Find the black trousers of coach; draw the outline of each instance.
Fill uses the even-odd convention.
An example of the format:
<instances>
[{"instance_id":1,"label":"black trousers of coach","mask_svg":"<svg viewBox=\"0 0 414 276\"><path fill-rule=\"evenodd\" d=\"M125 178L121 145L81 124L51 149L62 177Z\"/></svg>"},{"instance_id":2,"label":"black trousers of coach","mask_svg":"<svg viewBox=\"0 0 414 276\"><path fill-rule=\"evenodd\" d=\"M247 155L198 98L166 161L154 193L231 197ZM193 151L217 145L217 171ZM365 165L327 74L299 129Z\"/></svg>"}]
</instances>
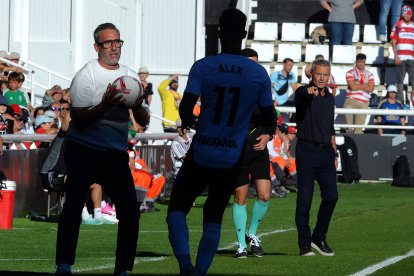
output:
<instances>
[{"instance_id":1,"label":"black trousers of coach","mask_svg":"<svg viewBox=\"0 0 414 276\"><path fill-rule=\"evenodd\" d=\"M315 143L304 141L299 139L296 146L296 160L298 180L298 188L295 220L298 232L298 244L300 248L309 247L313 238L316 241L325 240L329 225L338 197L336 181L335 152L331 145L319 145ZM309 214L311 207L314 190L314 181L316 180L320 187L322 200L319 209L317 217L317 222L312 234L311 233L309 223Z\"/></svg>"},{"instance_id":2,"label":"black trousers of coach","mask_svg":"<svg viewBox=\"0 0 414 276\"><path fill-rule=\"evenodd\" d=\"M75 261L75 254L78 240L82 209L86 199L90 191L90 186L94 183L100 184L105 192L116 206L118 222L118 230L115 269L121 271L132 270L136 253L139 225L140 214L131 172L128 163L129 158L127 152L114 150L102 151L92 149L68 140L65 153L65 160L67 164L67 175L65 196L65 201L59 223L57 236L56 259L56 264L66 264L73 265Z\"/></svg>"}]
</instances>

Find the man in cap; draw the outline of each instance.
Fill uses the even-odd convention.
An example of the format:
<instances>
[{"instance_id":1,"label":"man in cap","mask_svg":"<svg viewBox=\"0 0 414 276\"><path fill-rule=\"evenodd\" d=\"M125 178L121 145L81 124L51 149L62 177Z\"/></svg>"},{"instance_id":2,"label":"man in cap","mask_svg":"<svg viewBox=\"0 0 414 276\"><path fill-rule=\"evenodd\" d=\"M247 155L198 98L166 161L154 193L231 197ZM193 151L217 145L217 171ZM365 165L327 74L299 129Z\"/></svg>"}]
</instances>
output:
<instances>
[{"instance_id":1,"label":"man in cap","mask_svg":"<svg viewBox=\"0 0 414 276\"><path fill-rule=\"evenodd\" d=\"M397 100L397 87L394 85L389 85L387 89L387 93L385 98L379 103L378 108L379 109L400 110L405 109L401 101ZM377 116L377 124L382 125L400 125L404 126L406 121L405 116L395 115L381 115ZM382 135L383 134L400 134L405 135L405 130L399 129L389 129L385 128L385 129L378 128L378 134Z\"/></svg>"},{"instance_id":2,"label":"man in cap","mask_svg":"<svg viewBox=\"0 0 414 276\"><path fill-rule=\"evenodd\" d=\"M179 74L174 74L167 79L161 82L158 88L158 91L160 95L162 103L162 107L163 117L169 121L176 122L180 118L178 109L180 102L183 96L177 92L179 85L178 81L179 77ZM172 123L167 122L163 122L164 132L176 132L177 130Z\"/></svg>"},{"instance_id":3,"label":"man in cap","mask_svg":"<svg viewBox=\"0 0 414 276\"><path fill-rule=\"evenodd\" d=\"M408 5L403 5L401 12L401 19L393 28L391 32L390 36L392 43L392 47L394 54L395 58L395 62L397 70L397 99L401 101L404 105L403 87L403 83L406 73L408 73L410 82L412 87L414 84L414 24L412 20L412 10Z\"/></svg>"}]
</instances>

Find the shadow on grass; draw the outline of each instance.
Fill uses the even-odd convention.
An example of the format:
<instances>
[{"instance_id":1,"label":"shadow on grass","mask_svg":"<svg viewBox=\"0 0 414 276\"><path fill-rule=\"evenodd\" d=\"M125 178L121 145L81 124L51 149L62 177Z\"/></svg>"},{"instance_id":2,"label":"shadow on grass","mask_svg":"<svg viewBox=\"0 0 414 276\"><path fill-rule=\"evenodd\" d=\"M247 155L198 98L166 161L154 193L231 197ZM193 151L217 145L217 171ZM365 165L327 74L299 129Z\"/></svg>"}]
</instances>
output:
<instances>
[{"instance_id":1,"label":"shadow on grass","mask_svg":"<svg viewBox=\"0 0 414 276\"><path fill-rule=\"evenodd\" d=\"M168 257L173 255L159 253L151 252L137 252L135 256L138 257Z\"/></svg>"},{"instance_id":2,"label":"shadow on grass","mask_svg":"<svg viewBox=\"0 0 414 276\"><path fill-rule=\"evenodd\" d=\"M222 250L218 250L217 249L216 254L224 255L228 255L233 256L235 254L235 250L224 249ZM268 252L264 253L264 256L283 256L290 255L285 253L271 252Z\"/></svg>"}]
</instances>

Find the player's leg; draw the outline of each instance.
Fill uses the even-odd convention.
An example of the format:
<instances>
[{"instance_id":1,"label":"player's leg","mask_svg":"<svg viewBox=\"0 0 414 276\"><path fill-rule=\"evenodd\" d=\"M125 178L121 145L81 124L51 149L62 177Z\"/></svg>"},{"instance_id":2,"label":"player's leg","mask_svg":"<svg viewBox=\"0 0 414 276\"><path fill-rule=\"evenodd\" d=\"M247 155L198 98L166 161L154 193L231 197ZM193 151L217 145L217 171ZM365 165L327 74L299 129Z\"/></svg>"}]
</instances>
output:
<instances>
[{"instance_id":1,"label":"player's leg","mask_svg":"<svg viewBox=\"0 0 414 276\"><path fill-rule=\"evenodd\" d=\"M247 198L249 187L249 183L244 185L240 186L235 189L233 209L233 222L239 246L234 256L238 258L243 258L247 257L247 249L246 251L247 246L245 237L247 220L246 200Z\"/></svg>"},{"instance_id":2,"label":"player's leg","mask_svg":"<svg viewBox=\"0 0 414 276\"><path fill-rule=\"evenodd\" d=\"M206 185L205 178L205 172L202 167L195 164L190 153L187 155L186 159L176 177L174 181L169 203L168 214L166 219L168 226L169 236L169 240L173 250L174 254L178 261L180 272L183 273L194 269L190 258L189 239L189 235L188 226L186 220L186 216L190 210L194 201L202 192Z\"/></svg>"},{"instance_id":3,"label":"player's leg","mask_svg":"<svg viewBox=\"0 0 414 276\"><path fill-rule=\"evenodd\" d=\"M70 266L74 264L75 260L75 254L78 240L81 214L83 206L89 192L90 185L94 182L93 178L95 171L95 164L93 160L93 151L89 151L84 147L78 144L68 141L65 153L65 158L67 165L67 177L65 185L65 201L58 225L56 252L56 259L57 271L70 270Z\"/></svg>"},{"instance_id":4,"label":"player's leg","mask_svg":"<svg viewBox=\"0 0 414 276\"><path fill-rule=\"evenodd\" d=\"M252 178L255 182L257 191L257 198L253 206L252 210L252 214L248 231L247 240L250 246L252 252L255 256L259 257L263 256L263 250L261 246L260 241L257 236L257 230L260 223L263 219L268 210L271 190L270 171L268 164L268 151L261 151L256 153L256 159L252 162L250 167Z\"/></svg>"},{"instance_id":5,"label":"player's leg","mask_svg":"<svg viewBox=\"0 0 414 276\"><path fill-rule=\"evenodd\" d=\"M203 233L199 244L196 262L196 267L199 275L205 275L212 262L219 244L222 219L225 210L240 174L240 167L228 169L212 169L206 176L209 182L209 191L208 196L203 208L204 217L203 220Z\"/></svg>"},{"instance_id":6,"label":"player's leg","mask_svg":"<svg viewBox=\"0 0 414 276\"><path fill-rule=\"evenodd\" d=\"M118 225L117 243L115 267L115 272L131 271L133 268L136 252L138 237L140 213L135 191L132 175L128 163L128 156L127 152L115 151L102 156L100 161L101 171L100 178L98 182L102 184L103 189L115 205L117 218L119 220Z\"/></svg>"}]
</instances>

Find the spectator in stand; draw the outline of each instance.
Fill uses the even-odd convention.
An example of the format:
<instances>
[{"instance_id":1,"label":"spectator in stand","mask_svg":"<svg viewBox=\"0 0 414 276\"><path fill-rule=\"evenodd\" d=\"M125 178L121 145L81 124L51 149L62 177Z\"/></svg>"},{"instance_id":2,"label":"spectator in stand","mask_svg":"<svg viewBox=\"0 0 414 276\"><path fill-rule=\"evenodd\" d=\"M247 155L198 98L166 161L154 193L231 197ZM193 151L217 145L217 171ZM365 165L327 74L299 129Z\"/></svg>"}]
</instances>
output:
<instances>
[{"instance_id":1,"label":"spectator in stand","mask_svg":"<svg viewBox=\"0 0 414 276\"><path fill-rule=\"evenodd\" d=\"M402 6L403 0L380 0L379 26L379 40L384 43L387 42L387 29L391 30L398 21L400 17L401 8ZM391 12L391 17L390 21L391 25L391 28L387 28L387 21L390 10ZM389 35L390 31L388 31Z\"/></svg>"},{"instance_id":2,"label":"spectator in stand","mask_svg":"<svg viewBox=\"0 0 414 276\"><path fill-rule=\"evenodd\" d=\"M334 45L352 45L352 41L356 19L354 10L363 4L365 0L320 0L321 5L324 9L328 10L329 14L328 21L329 21L330 39L330 51L332 51Z\"/></svg>"},{"instance_id":3,"label":"spectator in stand","mask_svg":"<svg viewBox=\"0 0 414 276\"><path fill-rule=\"evenodd\" d=\"M408 73L411 86L414 87L414 24L412 20L412 10L408 5L404 5L401 11L401 15L402 19L394 26L390 35L392 42L392 47L394 54L394 61L397 68L397 86L398 90L397 99L403 103L403 104L408 103L408 97L406 98L406 102L404 102L403 87L403 83L406 73Z\"/></svg>"},{"instance_id":4,"label":"spectator in stand","mask_svg":"<svg viewBox=\"0 0 414 276\"><path fill-rule=\"evenodd\" d=\"M139 74L138 72L139 80L144 89L144 99L143 106L148 108L150 106L152 99L153 91L153 87L152 83L146 81L149 75L149 71L147 67L145 66L143 66L139 68Z\"/></svg>"},{"instance_id":5,"label":"spectator in stand","mask_svg":"<svg viewBox=\"0 0 414 276\"><path fill-rule=\"evenodd\" d=\"M334 97L336 94L337 86L334 78L332 74L331 75L327 83L327 87ZM312 65L312 63L308 63L305 69L305 74L307 78L308 78L310 82L312 81L311 78L312 77L311 74L310 70ZM321 54L319 54L315 56L315 60L323 60L324 58L325 57Z\"/></svg>"},{"instance_id":6,"label":"spectator in stand","mask_svg":"<svg viewBox=\"0 0 414 276\"><path fill-rule=\"evenodd\" d=\"M16 52L11 52L6 58L12 62L17 63L15 64L19 64L20 60L20 54Z\"/></svg>"},{"instance_id":7,"label":"spectator in stand","mask_svg":"<svg viewBox=\"0 0 414 276\"><path fill-rule=\"evenodd\" d=\"M41 115L45 113L45 107L41 106L40 106L36 108L35 108L33 112L33 118L36 119L38 115Z\"/></svg>"},{"instance_id":8,"label":"spectator in stand","mask_svg":"<svg viewBox=\"0 0 414 276\"><path fill-rule=\"evenodd\" d=\"M21 78L20 74L16 72L11 72L8 77L8 89L4 94L4 95L8 100L9 104L14 104L21 105L25 107L28 107L28 102L27 104L26 98L23 92L18 89Z\"/></svg>"},{"instance_id":9,"label":"spectator in stand","mask_svg":"<svg viewBox=\"0 0 414 276\"><path fill-rule=\"evenodd\" d=\"M70 105L71 103L70 91L69 88L67 88L63 90L63 92L62 99L67 101Z\"/></svg>"},{"instance_id":10,"label":"spectator in stand","mask_svg":"<svg viewBox=\"0 0 414 276\"><path fill-rule=\"evenodd\" d=\"M10 115L6 114L8 115L5 115L8 107L8 101L6 97L2 95L0 95L0 134L8 134L9 132L9 127L8 122L6 117Z\"/></svg>"},{"instance_id":11,"label":"spectator in stand","mask_svg":"<svg viewBox=\"0 0 414 276\"><path fill-rule=\"evenodd\" d=\"M379 103L378 108L379 109L396 110L400 110L405 109L403 105L400 101L396 99L397 93L397 87L394 85L389 85L387 89L387 93L385 98ZM406 120L405 116L395 115L381 115L377 117L377 124L382 125L399 125L403 126L406 124ZM405 135L406 131L401 129L391 129L383 128L385 129L378 128L378 134L382 135L383 134L398 134Z\"/></svg>"},{"instance_id":12,"label":"spectator in stand","mask_svg":"<svg viewBox=\"0 0 414 276\"><path fill-rule=\"evenodd\" d=\"M163 117L169 121L176 122L179 118L179 114L178 110L181 99L182 99L182 95L177 92L179 85L178 80L179 78L178 74L174 74L174 75L163 81L161 83L158 87L158 91L160 95L162 103L162 107ZM163 122L164 132L175 132L177 131L173 124L168 122Z\"/></svg>"},{"instance_id":13,"label":"spectator in stand","mask_svg":"<svg viewBox=\"0 0 414 276\"><path fill-rule=\"evenodd\" d=\"M50 104L54 102L58 102L62 99L63 91L60 85L54 85L53 87L45 91L44 98L43 96L42 102L42 106L46 107L50 105Z\"/></svg>"},{"instance_id":14,"label":"spectator in stand","mask_svg":"<svg viewBox=\"0 0 414 276\"><path fill-rule=\"evenodd\" d=\"M293 101L288 100L289 96L293 94L296 90L298 86L297 81L297 76L292 70L294 63L291 58L285 58L283 61L283 66L282 70L273 72L270 77L272 84L272 97L275 106L294 106Z\"/></svg>"},{"instance_id":15,"label":"spectator in stand","mask_svg":"<svg viewBox=\"0 0 414 276\"><path fill-rule=\"evenodd\" d=\"M346 93L346 97L343 108L363 109L367 109L369 105L370 94L373 92L375 84L374 83L374 77L372 73L368 71L365 67L366 55L362 53L356 55L356 67L350 70L346 74L346 80L348 85L348 89ZM366 114L359 114L355 115L351 114L346 114L345 116L346 124L350 125L354 124L359 125L365 125ZM362 134L362 128L356 128L348 127L348 133Z\"/></svg>"},{"instance_id":16,"label":"spectator in stand","mask_svg":"<svg viewBox=\"0 0 414 276\"><path fill-rule=\"evenodd\" d=\"M60 105L61 110L59 116L61 120L66 117L69 116L70 118L70 106L69 102L66 102L68 101L62 99L61 101L60 99L60 103L61 107Z\"/></svg>"},{"instance_id":17,"label":"spectator in stand","mask_svg":"<svg viewBox=\"0 0 414 276\"><path fill-rule=\"evenodd\" d=\"M35 120L35 133L38 134L57 134L57 129L51 127L51 123L53 119L45 115L39 115ZM44 148L49 146L49 143L42 142L38 141L39 142L35 142L36 148Z\"/></svg>"},{"instance_id":18,"label":"spectator in stand","mask_svg":"<svg viewBox=\"0 0 414 276\"><path fill-rule=\"evenodd\" d=\"M0 61L0 70L1 74L6 76L7 78L8 73L13 71L14 72L18 72L18 73L22 72L22 69L18 67L11 65L6 62L2 61ZM6 51L0 51L0 58L8 59L9 55Z\"/></svg>"}]
</instances>

